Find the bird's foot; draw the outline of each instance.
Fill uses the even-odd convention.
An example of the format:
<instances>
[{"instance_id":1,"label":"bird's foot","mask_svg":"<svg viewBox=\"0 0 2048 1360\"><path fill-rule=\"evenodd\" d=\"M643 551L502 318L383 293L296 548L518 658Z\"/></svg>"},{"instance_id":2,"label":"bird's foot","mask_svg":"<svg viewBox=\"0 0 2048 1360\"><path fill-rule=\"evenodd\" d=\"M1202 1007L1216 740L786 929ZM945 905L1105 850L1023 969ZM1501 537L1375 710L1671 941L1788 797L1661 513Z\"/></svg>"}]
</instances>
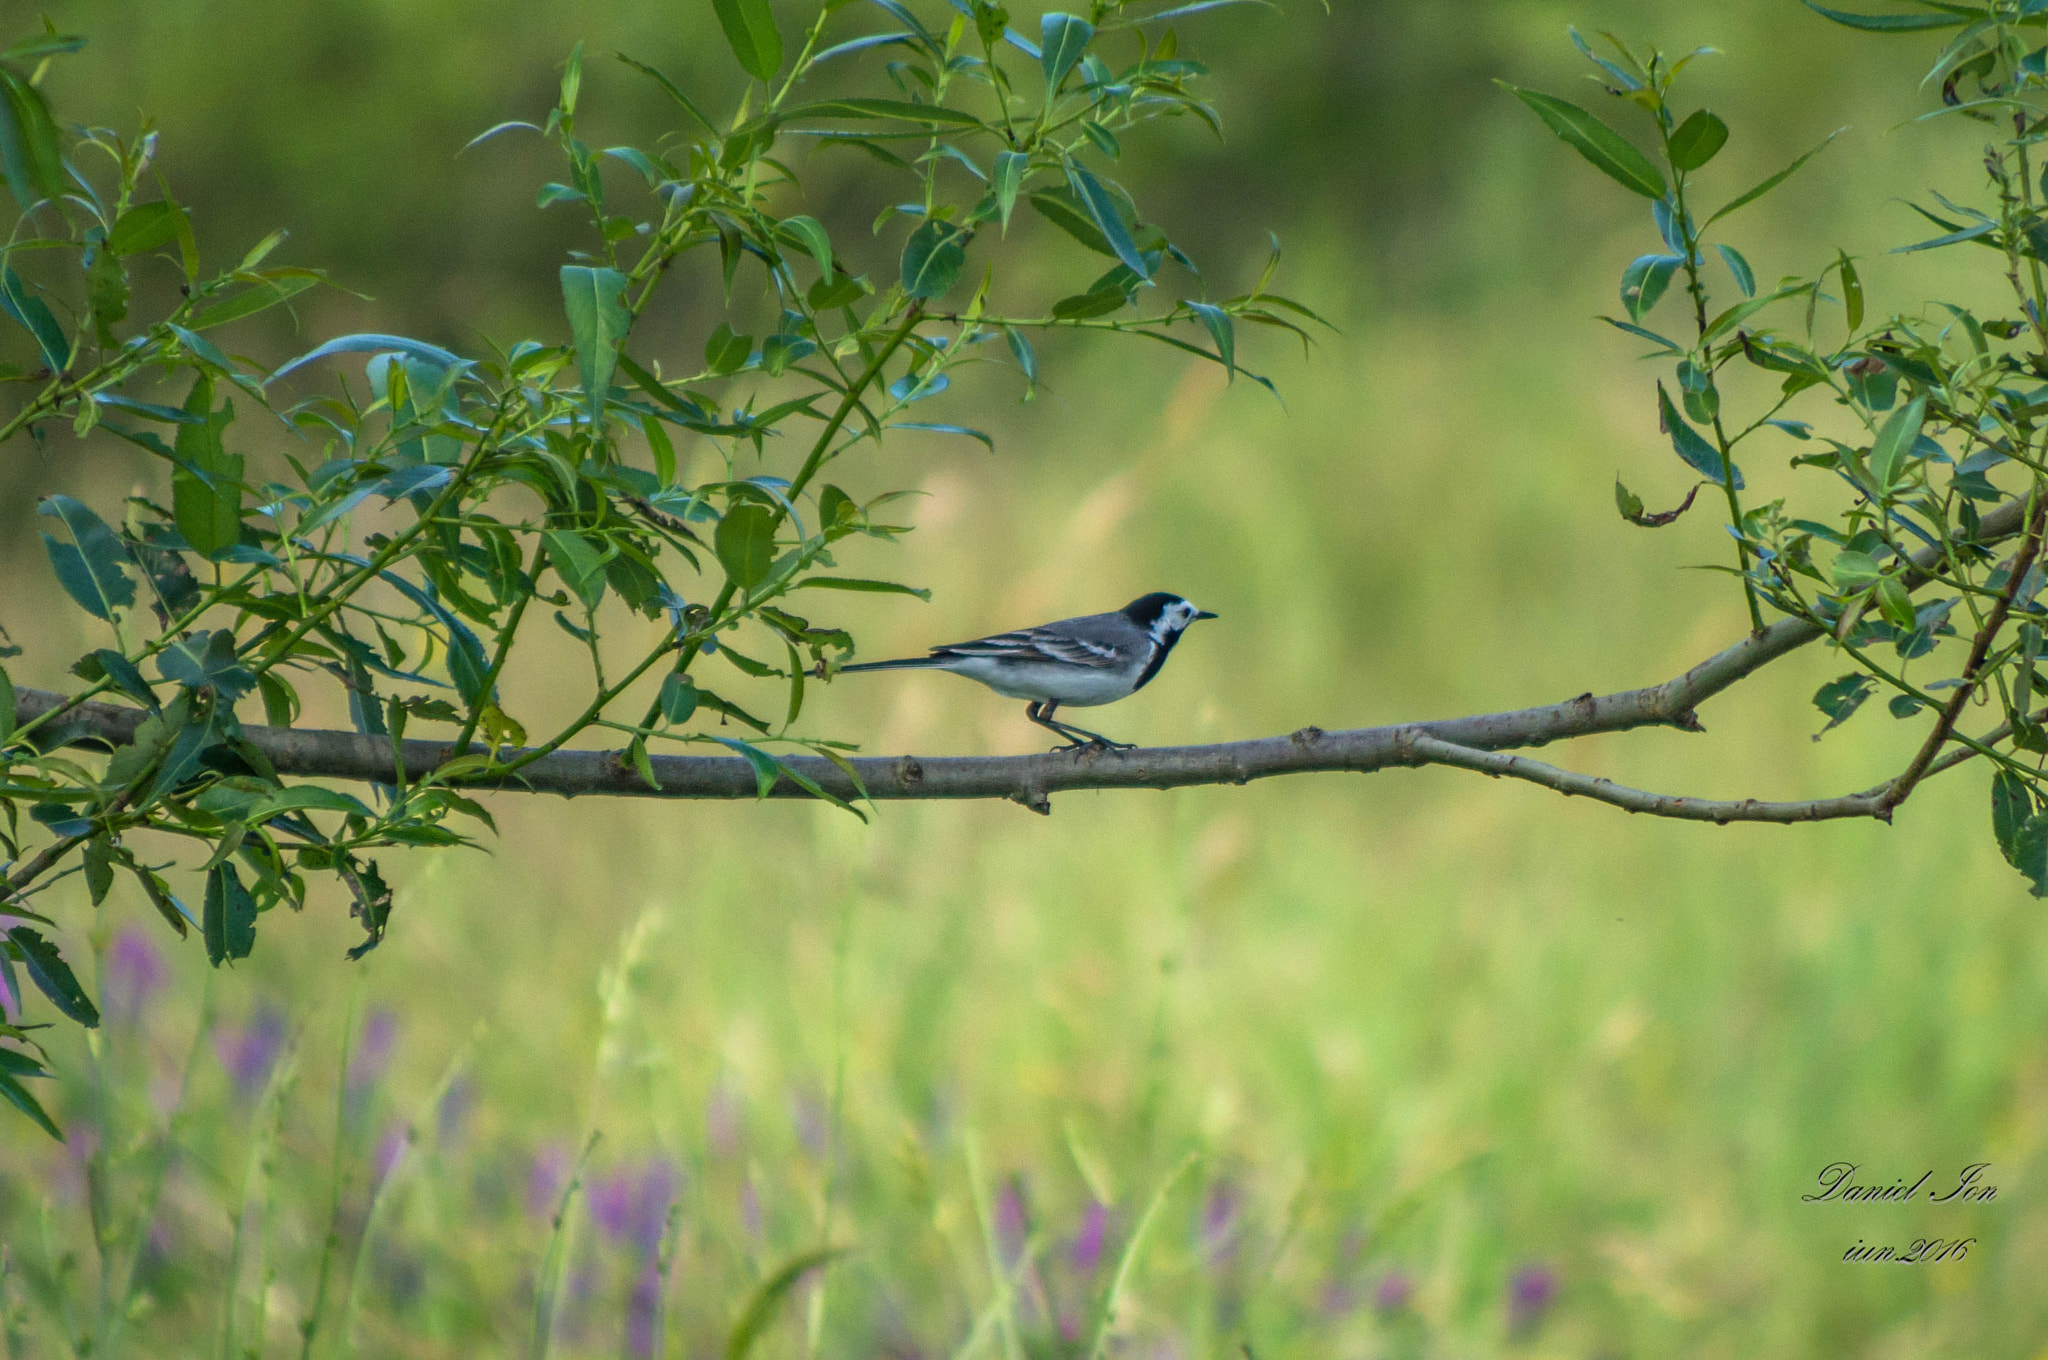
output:
<instances>
[{"instance_id":1,"label":"bird's foot","mask_svg":"<svg viewBox=\"0 0 2048 1360\"><path fill-rule=\"evenodd\" d=\"M1070 751L1079 752L1127 751L1137 749L1135 744L1116 741L1093 733L1078 735L1062 745L1052 748L1053 753Z\"/></svg>"}]
</instances>

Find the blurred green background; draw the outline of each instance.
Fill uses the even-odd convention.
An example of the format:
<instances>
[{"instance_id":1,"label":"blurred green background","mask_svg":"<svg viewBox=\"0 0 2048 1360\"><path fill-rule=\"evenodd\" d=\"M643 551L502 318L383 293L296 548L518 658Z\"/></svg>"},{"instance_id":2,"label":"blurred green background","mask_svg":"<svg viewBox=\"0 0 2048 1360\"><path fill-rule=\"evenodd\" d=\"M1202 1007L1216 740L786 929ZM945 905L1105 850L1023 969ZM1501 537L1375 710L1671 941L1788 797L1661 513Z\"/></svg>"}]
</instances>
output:
<instances>
[{"instance_id":1,"label":"blurred green background","mask_svg":"<svg viewBox=\"0 0 2048 1360\"><path fill-rule=\"evenodd\" d=\"M65 1148L11 1120L0 1143L0 1302L12 1357L59 1355L98 1307L93 1205L120 1227L148 1202L156 1133L173 1107L176 1151L136 1259L144 1287L126 1353L298 1355L333 1204L340 1207L319 1355L523 1356L552 1240L561 1254L556 1355L650 1354L659 1297L668 1355L711 1355L763 1278L821 1243L853 1249L794 1290L761 1355L1085 1354L1092 1308L1154 1192L1169 1189L1120 1299L1118 1356L2035 1356L2048 1336L2048 932L1991 842L1983 773L1966 767L1920 792L1894 825L1717 828L1660 822L1440 769L1153 794L1061 795L1049 821L1007 805L888 805L870 825L808 807L495 800L496 850L391 860L399 903L389 940L358 967L340 957L359 935L336 902L267 926L255 958L215 976L135 901L63 902L110 1012L94 1050L63 1045ZM1915 125L1930 42L1851 35L1788 0L1331 3L1221 12L1181 24L1184 51L1211 63L1227 139L1178 128L1132 186L1223 292L1250 281L1275 230L1288 250L1279 285L1339 323L1316 352L1261 347L1284 402L1165 351L1082 341L1044 347L1050 391L1020 406L1014 374L961 385L944 415L993 429L999 450L912 435L871 459L868 491L915 486L917 533L863 565L935 588L930 606L859 598L844 611L873 656L1173 589L1222 614L1104 726L1132 741L1189 742L1499 709L1665 679L1741 635L1740 599L1713 573L1727 540L1705 511L1650 535L1614 515L1616 472L1658 509L1684 494L1634 342L1603 325L1623 263L1655 245L1648 213L1553 140L1492 78L1595 101L1564 25L1727 54L1695 66L1690 88L1735 128L1708 192L1730 196L1846 123L1849 131L1785 191L1730 223L1763 280L1861 254L1876 312L1974 295L1961 258L1881 254L1916 235L1902 196L1976 187L1969 133ZM705 4L510 7L473 0L51 0L51 19L94 40L47 87L62 116L128 127L146 110L165 128L163 164L218 256L289 226L288 254L349 284L236 347L272 362L346 328L461 344L565 337L554 273L576 225L533 209L544 153L512 138L456 154L484 126L544 113L568 47L629 52L721 98L740 81ZM1705 708L1706 736L1650 732L1585 740L1553 758L1660 791L1787 798L1861 789L1899 766L1919 732L1873 707L1817 745L1812 690L1845 666L1812 648ZM873 676L814 694L808 728L883 752L1016 752L1040 744L1014 704L945 676ZM51 583L31 526L34 494L62 487L110 505L139 473L113 450L56 443L6 459L0 622L32 647L15 678L48 685L88 642L37 609ZM1835 1161L1880 1185L1984 1162L1998 1198L1971 1208L1801 1203ZM625 68L593 59L583 94L592 143L655 136L669 110ZM1974 1236L1960 1264L1845 1264L1848 1247ZM803 171L822 213L858 198L857 165ZM1787 442L1747 466L1766 495L1795 490ZM602 1132L559 1235L549 1225L589 1132ZM655 1244L674 1204L678 1241L664 1277Z\"/></svg>"}]
</instances>

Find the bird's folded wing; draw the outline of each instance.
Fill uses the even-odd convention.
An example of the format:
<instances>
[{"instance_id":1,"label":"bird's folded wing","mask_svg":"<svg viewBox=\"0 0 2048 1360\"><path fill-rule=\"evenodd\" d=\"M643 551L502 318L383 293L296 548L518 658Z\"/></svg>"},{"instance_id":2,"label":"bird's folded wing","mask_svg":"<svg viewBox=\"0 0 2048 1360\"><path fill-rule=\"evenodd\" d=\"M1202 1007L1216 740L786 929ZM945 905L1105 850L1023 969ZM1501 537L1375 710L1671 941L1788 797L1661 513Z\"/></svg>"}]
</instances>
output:
<instances>
[{"instance_id":1,"label":"bird's folded wing","mask_svg":"<svg viewBox=\"0 0 2048 1360\"><path fill-rule=\"evenodd\" d=\"M1069 633L1033 628L936 648L933 656L983 657L1025 663L1037 663L1099 668L1116 668L1127 660L1115 647L1081 638Z\"/></svg>"}]
</instances>

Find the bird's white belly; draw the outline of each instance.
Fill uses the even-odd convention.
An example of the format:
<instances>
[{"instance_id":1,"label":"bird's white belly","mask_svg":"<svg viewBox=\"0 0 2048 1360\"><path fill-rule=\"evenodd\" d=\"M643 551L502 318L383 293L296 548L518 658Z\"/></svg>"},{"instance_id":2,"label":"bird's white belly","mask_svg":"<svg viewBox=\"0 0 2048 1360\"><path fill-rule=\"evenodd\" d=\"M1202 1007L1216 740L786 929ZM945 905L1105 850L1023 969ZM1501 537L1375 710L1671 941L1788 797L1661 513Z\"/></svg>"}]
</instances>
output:
<instances>
[{"instance_id":1,"label":"bird's white belly","mask_svg":"<svg viewBox=\"0 0 2048 1360\"><path fill-rule=\"evenodd\" d=\"M1100 706L1130 695L1138 673L1137 667L1114 670L1101 670L1008 661L985 657L961 657L944 668L982 683L996 692L1009 697L1031 700L1050 700L1067 707Z\"/></svg>"}]
</instances>

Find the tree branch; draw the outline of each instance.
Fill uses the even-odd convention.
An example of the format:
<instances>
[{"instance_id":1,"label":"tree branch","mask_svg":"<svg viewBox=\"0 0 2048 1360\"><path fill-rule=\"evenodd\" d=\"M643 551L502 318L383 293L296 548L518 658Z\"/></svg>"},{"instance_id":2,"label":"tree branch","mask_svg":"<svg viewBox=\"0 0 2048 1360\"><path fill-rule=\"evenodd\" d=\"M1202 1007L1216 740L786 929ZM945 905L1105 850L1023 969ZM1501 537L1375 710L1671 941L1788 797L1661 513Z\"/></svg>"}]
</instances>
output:
<instances>
[{"instance_id":1,"label":"tree branch","mask_svg":"<svg viewBox=\"0 0 2048 1360\"><path fill-rule=\"evenodd\" d=\"M1004 799L1047 813L1051 794L1071 790L1238 784L1282 774L1341 771L1358 772L1435 763L1520 778L1639 812L1712 821L1797 821L1883 813L1882 790L1805 803L1720 802L1646 793L1525 759L1499 758L1490 753L1590 735L1659 726L1702 732L1695 707L1778 658L1823 636L1822 630L1803 620L1785 619L1766 627L1662 684L1598 696L1589 693L1550 705L1456 719L1337 731L1307 727L1283 736L1202 746L1066 751L1014 757L859 757L848 760L860 787L833 761L817 756L782 756L785 764L842 800ZM739 758L679 755L649 757L659 788L651 788L616 751L554 750L507 775L463 779L462 787L559 794L745 800L759 795L754 768ZM349 732L244 725L243 733L284 776L389 782L397 778L391 741ZM146 714L138 709L88 701L34 735L43 745L128 744ZM401 744L406 771L429 772L455 755L454 743L409 739ZM1982 542L2010 537L2022 527L2023 501L2005 502L1982 519ZM16 688L16 708L22 724L72 702L56 692ZM1923 551L1907 585L1925 584L1939 559ZM793 780L781 778L768 791L771 798L809 798ZM529 753L510 749L500 757L508 764Z\"/></svg>"}]
</instances>

